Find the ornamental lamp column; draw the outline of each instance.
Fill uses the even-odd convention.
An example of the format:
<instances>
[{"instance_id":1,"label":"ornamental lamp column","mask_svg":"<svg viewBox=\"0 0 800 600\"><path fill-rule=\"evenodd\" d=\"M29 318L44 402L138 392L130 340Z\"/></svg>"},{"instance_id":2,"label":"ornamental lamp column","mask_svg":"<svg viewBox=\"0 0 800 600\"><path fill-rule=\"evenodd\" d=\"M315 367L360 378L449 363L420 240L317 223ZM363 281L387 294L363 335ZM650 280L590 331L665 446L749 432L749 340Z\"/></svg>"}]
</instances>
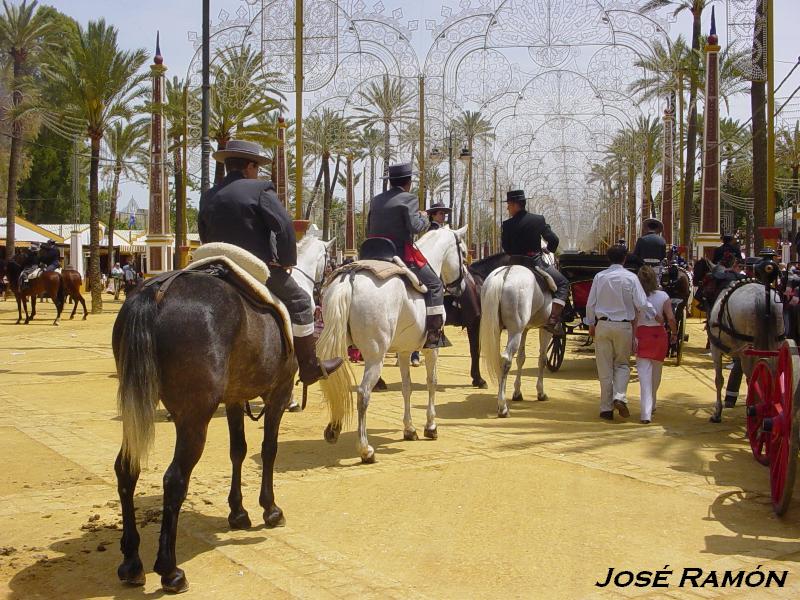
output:
<instances>
[{"instance_id":1,"label":"ornamental lamp column","mask_svg":"<svg viewBox=\"0 0 800 600\"><path fill-rule=\"evenodd\" d=\"M720 242L720 182L719 113L719 56L720 48L717 37L714 8L712 5L711 28L705 49L706 61L706 101L704 119L703 152L700 227L696 242L697 250L696 256L705 256L710 259L714 249ZM690 216L686 215L688 227Z\"/></svg>"},{"instance_id":2,"label":"ornamental lamp column","mask_svg":"<svg viewBox=\"0 0 800 600\"><path fill-rule=\"evenodd\" d=\"M286 123L284 117L278 117L277 134L278 141L276 158L275 162L276 166L276 171L274 179L276 185L278 198L284 207L288 210L288 175L286 155Z\"/></svg>"},{"instance_id":3,"label":"ornamental lamp column","mask_svg":"<svg viewBox=\"0 0 800 600\"><path fill-rule=\"evenodd\" d=\"M173 261L173 250L174 240L171 232L168 196L166 126L163 112L166 66L163 65L163 58L160 51L159 35L157 34L156 52L153 63L150 68L152 81L151 110L149 184L149 209L145 241L147 252L146 275L151 276L171 270Z\"/></svg>"},{"instance_id":4,"label":"ornamental lamp column","mask_svg":"<svg viewBox=\"0 0 800 600\"><path fill-rule=\"evenodd\" d=\"M669 101L663 116L663 161L661 219L664 228L663 235L667 244L671 245L673 241L673 201L674 179L674 106Z\"/></svg>"}]
</instances>

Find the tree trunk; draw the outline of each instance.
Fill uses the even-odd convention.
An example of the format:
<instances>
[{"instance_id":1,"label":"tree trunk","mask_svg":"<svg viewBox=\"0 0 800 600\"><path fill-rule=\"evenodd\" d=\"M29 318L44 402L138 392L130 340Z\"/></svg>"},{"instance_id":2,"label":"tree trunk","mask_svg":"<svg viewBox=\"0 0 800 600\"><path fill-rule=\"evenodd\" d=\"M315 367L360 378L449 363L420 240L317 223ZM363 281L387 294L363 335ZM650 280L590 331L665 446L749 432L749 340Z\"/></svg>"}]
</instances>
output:
<instances>
[{"instance_id":1,"label":"tree trunk","mask_svg":"<svg viewBox=\"0 0 800 600\"><path fill-rule=\"evenodd\" d=\"M384 161L383 170L384 177L388 176L389 163L390 157L390 124L388 121L384 121L384 152L383 157ZM383 191L387 191L389 183L388 178L384 178L383 181Z\"/></svg>"},{"instance_id":2,"label":"tree trunk","mask_svg":"<svg viewBox=\"0 0 800 600\"><path fill-rule=\"evenodd\" d=\"M370 201L375 195L375 173L376 161L374 156L371 152L370 157L370 181L369 185Z\"/></svg>"},{"instance_id":3,"label":"tree trunk","mask_svg":"<svg viewBox=\"0 0 800 600\"><path fill-rule=\"evenodd\" d=\"M791 167L792 171L793 189L794 192L791 207L792 214L791 217L791 236L790 240L792 244L791 247L791 260L796 261L797 259L797 247L795 241L797 234L797 221L795 218L795 214L797 210L797 202L798 186L800 182L800 164L793 164Z\"/></svg>"},{"instance_id":4,"label":"tree trunk","mask_svg":"<svg viewBox=\"0 0 800 600\"><path fill-rule=\"evenodd\" d=\"M330 183L330 178L329 155L324 154L322 158L323 190L323 239L327 241L329 239L330 229L330 210L331 206Z\"/></svg>"},{"instance_id":5,"label":"tree trunk","mask_svg":"<svg viewBox=\"0 0 800 600\"><path fill-rule=\"evenodd\" d=\"M18 193L17 189L22 156L23 149L22 140L22 128L19 119L12 121L8 177L6 215L7 219L6 226L6 259L10 260L15 255L15 228ZM15 57L13 68L13 81L14 91L12 95L12 104L15 109L22 102L22 93L17 86L21 73L22 65L20 59Z\"/></svg>"},{"instance_id":6,"label":"tree trunk","mask_svg":"<svg viewBox=\"0 0 800 600\"><path fill-rule=\"evenodd\" d=\"M632 247L638 237L637 235L636 201L635 195L636 173L634 163L632 159L628 161L627 199L628 217L628 233L627 231L628 244Z\"/></svg>"},{"instance_id":7,"label":"tree trunk","mask_svg":"<svg viewBox=\"0 0 800 600\"><path fill-rule=\"evenodd\" d=\"M336 164L333 176L330 183L329 195L332 199L338 181L340 170L341 160L341 156L337 156Z\"/></svg>"},{"instance_id":8,"label":"tree trunk","mask_svg":"<svg viewBox=\"0 0 800 600\"><path fill-rule=\"evenodd\" d=\"M689 249L691 242L691 227L694 199L694 184L696 165L697 139L697 74L699 67L699 60L702 10L693 10L693 24L692 47L693 52L691 57L692 65L690 75L689 116L687 130L687 151L685 165L683 208L683 212L686 222L683 226L683 236L680 242Z\"/></svg>"},{"instance_id":9,"label":"tree trunk","mask_svg":"<svg viewBox=\"0 0 800 600\"><path fill-rule=\"evenodd\" d=\"M116 218L117 202L117 198L119 190L119 182L122 166L119 162L114 169L114 176L112 184L112 191L110 201L109 220L107 230L108 237L107 252L107 267L109 275L114 264L114 250L113 245L114 223Z\"/></svg>"},{"instance_id":10,"label":"tree trunk","mask_svg":"<svg viewBox=\"0 0 800 600\"><path fill-rule=\"evenodd\" d=\"M180 268L180 247L185 241L185 234L186 216L184 212L185 202L183 180L181 142L180 138L175 138L174 143L175 149L173 153L174 171L174 184L176 200L175 241L175 248L173 254L173 268Z\"/></svg>"},{"instance_id":11,"label":"tree trunk","mask_svg":"<svg viewBox=\"0 0 800 600\"><path fill-rule=\"evenodd\" d=\"M305 210L305 219L310 220L314 204L321 184L323 172L321 165L320 167L310 200L307 202Z\"/></svg>"},{"instance_id":12,"label":"tree trunk","mask_svg":"<svg viewBox=\"0 0 800 600\"><path fill-rule=\"evenodd\" d=\"M99 191L98 187L99 177L99 166L101 137L97 135L92 135L91 142L90 180L89 195L90 221L90 248L88 278L89 287L91 291L91 312L95 314L102 313L102 286L100 274L100 242L99 219Z\"/></svg>"},{"instance_id":13,"label":"tree trunk","mask_svg":"<svg viewBox=\"0 0 800 600\"><path fill-rule=\"evenodd\" d=\"M763 237L758 228L767 225L767 178L768 174L767 161L767 132L766 109L766 81L755 81L751 82L751 105L753 140L753 160L752 165L753 173L754 217L754 236L755 240L754 249L757 254L763 246ZM756 23L764 19L764 0L759 0L756 11ZM757 59L764 50L760 48L760 41L754 37L753 52L753 61Z\"/></svg>"}]
</instances>

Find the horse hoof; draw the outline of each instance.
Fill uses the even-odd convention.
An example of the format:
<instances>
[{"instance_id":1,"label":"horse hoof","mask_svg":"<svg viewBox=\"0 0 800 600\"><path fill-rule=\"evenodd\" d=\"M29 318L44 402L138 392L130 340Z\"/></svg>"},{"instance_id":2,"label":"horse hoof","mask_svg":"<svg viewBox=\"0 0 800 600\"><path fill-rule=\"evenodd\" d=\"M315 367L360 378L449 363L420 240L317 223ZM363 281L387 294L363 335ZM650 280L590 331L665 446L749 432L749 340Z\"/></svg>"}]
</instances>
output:
<instances>
[{"instance_id":1,"label":"horse hoof","mask_svg":"<svg viewBox=\"0 0 800 600\"><path fill-rule=\"evenodd\" d=\"M264 518L265 526L269 529L281 527L285 526L286 522L282 510L274 504L270 510L264 512Z\"/></svg>"},{"instance_id":2,"label":"horse hoof","mask_svg":"<svg viewBox=\"0 0 800 600\"><path fill-rule=\"evenodd\" d=\"M435 427L431 429L425 428L424 431L424 437L428 439L434 440L438 439L438 428Z\"/></svg>"},{"instance_id":3,"label":"horse hoof","mask_svg":"<svg viewBox=\"0 0 800 600\"><path fill-rule=\"evenodd\" d=\"M380 377L373 388L373 391L385 391L388 389L387 385L383 379L381 378Z\"/></svg>"},{"instance_id":4,"label":"horse hoof","mask_svg":"<svg viewBox=\"0 0 800 600\"><path fill-rule=\"evenodd\" d=\"M365 454L362 454L361 459L362 464L374 464L376 461L374 449L369 446Z\"/></svg>"},{"instance_id":5,"label":"horse hoof","mask_svg":"<svg viewBox=\"0 0 800 600\"><path fill-rule=\"evenodd\" d=\"M324 431L324 438L327 442L331 444L335 444L338 440L340 429L335 427L329 423L326 427Z\"/></svg>"},{"instance_id":6,"label":"horse hoof","mask_svg":"<svg viewBox=\"0 0 800 600\"><path fill-rule=\"evenodd\" d=\"M89 315L85 315L82 319L83 320L87 320L88 316Z\"/></svg>"},{"instance_id":7,"label":"horse hoof","mask_svg":"<svg viewBox=\"0 0 800 600\"><path fill-rule=\"evenodd\" d=\"M61 324L57 321L53 323L54 326L58 326Z\"/></svg>"},{"instance_id":8,"label":"horse hoof","mask_svg":"<svg viewBox=\"0 0 800 600\"><path fill-rule=\"evenodd\" d=\"M73 320L74 318L74 316L70 316L69 319L69 320Z\"/></svg>"},{"instance_id":9,"label":"horse hoof","mask_svg":"<svg viewBox=\"0 0 800 600\"><path fill-rule=\"evenodd\" d=\"M189 586L183 570L176 568L175 572L170 575L161 577L162 588L166 593L177 594L187 591Z\"/></svg>"},{"instance_id":10,"label":"horse hoof","mask_svg":"<svg viewBox=\"0 0 800 600\"><path fill-rule=\"evenodd\" d=\"M240 511L242 512L237 513L231 512L228 518L229 525L231 529L235 529L240 530L245 529L249 529L252 525L251 521L248 514L245 510Z\"/></svg>"},{"instance_id":11,"label":"horse hoof","mask_svg":"<svg viewBox=\"0 0 800 600\"><path fill-rule=\"evenodd\" d=\"M540 401L547 401L548 399L548 397L546 393L537 393L537 400Z\"/></svg>"},{"instance_id":12,"label":"horse hoof","mask_svg":"<svg viewBox=\"0 0 800 600\"><path fill-rule=\"evenodd\" d=\"M404 431L403 437L405 441L415 441L419 440L419 438L417 433L414 429L414 431Z\"/></svg>"},{"instance_id":13,"label":"horse hoof","mask_svg":"<svg viewBox=\"0 0 800 600\"><path fill-rule=\"evenodd\" d=\"M709 422L714 423L721 423L722 419L721 420L721 416L713 415L709 418Z\"/></svg>"},{"instance_id":14,"label":"horse hoof","mask_svg":"<svg viewBox=\"0 0 800 600\"><path fill-rule=\"evenodd\" d=\"M127 585L136 586L141 586L145 584L145 574L141 560L137 557L132 560L126 560L118 567L117 574L121 582Z\"/></svg>"},{"instance_id":15,"label":"horse hoof","mask_svg":"<svg viewBox=\"0 0 800 600\"><path fill-rule=\"evenodd\" d=\"M290 404L287 408L288 412L295 413L302 412L302 408L298 403L293 401Z\"/></svg>"},{"instance_id":16,"label":"horse hoof","mask_svg":"<svg viewBox=\"0 0 800 600\"><path fill-rule=\"evenodd\" d=\"M498 412L498 418L506 418L509 416L509 412L507 408L504 409Z\"/></svg>"},{"instance_id":17,"label":"horse hoof","mask_svg":"<svg viewBox=\"0 0 800 600\"><path fill-rule=\"evenodd\" d=\"M512 397L512 401L519 402L524 400L523 396L521 392L515 392Z\"/></svg>"},{"instance_id":18,"label":"horse hoof","mask_svg":"<svg viewBox=\"0 0 800 600\"><path fill-rule=\"evenodd\" d=\"M480 389L488 389L488 385L486 381L481 378L479 379L473 379L472 383L473 387Z\"/></svg>"}]
</instances>

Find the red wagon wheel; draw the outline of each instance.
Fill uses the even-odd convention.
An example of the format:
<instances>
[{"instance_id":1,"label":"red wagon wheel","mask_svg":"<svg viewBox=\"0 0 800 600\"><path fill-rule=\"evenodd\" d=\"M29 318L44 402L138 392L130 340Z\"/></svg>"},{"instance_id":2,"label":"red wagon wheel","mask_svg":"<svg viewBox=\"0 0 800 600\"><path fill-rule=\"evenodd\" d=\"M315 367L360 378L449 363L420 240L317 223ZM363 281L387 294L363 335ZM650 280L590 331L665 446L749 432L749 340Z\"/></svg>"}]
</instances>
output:
<instances>
[{"instance_id":1,"label":"red wagon wheel","mask_svg":"<svg viewBox=\"0 0 800 600\"><path fill-rule=\"evenodd\" d=\"M797 347L793 340L787 340L781 347L778 358L775 381L776 385L775 390L774 415L765 420L764 424L770 431L771 439L768 445L769 452L770 480L773 509L778 516L784 514L788 508L793 492L797 465L798 445L800 441L800 422L798 418L795 397L800 379L800 360Z\"/></svg>"},{"instance_id":2,"label":"red wagon wheel","mask_svg":"<svg viewBox=\"0 0 800 600\"><path fill-rule=\"evenodd\" d=\"M746 403L747 425L747 434L755 460L765 466L769 464L770 457L769 453L770 433L763 429L764 419L772 416L773 406L773 392L774 384L772 371L765 360L758 360L750 379Z\"/></svg>"}]
</instances>

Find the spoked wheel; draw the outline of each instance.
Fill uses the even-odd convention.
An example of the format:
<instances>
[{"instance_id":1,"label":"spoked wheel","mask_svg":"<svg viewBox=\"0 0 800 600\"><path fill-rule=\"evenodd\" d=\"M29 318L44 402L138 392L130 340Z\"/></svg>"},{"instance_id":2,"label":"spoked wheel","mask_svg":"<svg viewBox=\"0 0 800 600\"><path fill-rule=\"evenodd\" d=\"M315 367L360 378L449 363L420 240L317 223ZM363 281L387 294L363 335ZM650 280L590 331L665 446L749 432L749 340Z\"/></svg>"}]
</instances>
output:
<instances>
[{"instance_id":1,"label":"spoked wheel","mask_svg":"<svg viewBox=\"0 0 800 600\"><path fill-rule=\"evenodd\" d=\"M566 348L566 336L562 334L563 335L553 335L547 349L547 360L546 364L549 371L553 372L557 372L560 368L563 362Z\"/></svg>"},{"instance_id":2,"label":"spoked wheel","mask_svg":"<svg viewBox=\"0 0 800 600\"><path fill-rule=\"evenodd\" d=\"M755 460L764 466L768 465L770 460L769 449L771 435L770 431L765 431L763 426L765 419L770 419L773 415L773 406L772 402L774 385L772 372L767 361L759 359L750 378L746 403L747 425L747 435Z\"/></svg>"},{"instance_id":3,"label":"spoked wheel","mask_svg":"<svg viewBox=\"0 0 800 600\"><path fill-rule=\"evenodd\" d=\"M770 477L771 493L774 512L778 515L784 514L788 508L792 496L795 480L800 429L795 398L800 377L800 359L797 347L792 340L787 340L781 347L777 362L774 411L768 426L771 434L771 440L769 445L770 459Z\"/></svg>"}]
</instances>

